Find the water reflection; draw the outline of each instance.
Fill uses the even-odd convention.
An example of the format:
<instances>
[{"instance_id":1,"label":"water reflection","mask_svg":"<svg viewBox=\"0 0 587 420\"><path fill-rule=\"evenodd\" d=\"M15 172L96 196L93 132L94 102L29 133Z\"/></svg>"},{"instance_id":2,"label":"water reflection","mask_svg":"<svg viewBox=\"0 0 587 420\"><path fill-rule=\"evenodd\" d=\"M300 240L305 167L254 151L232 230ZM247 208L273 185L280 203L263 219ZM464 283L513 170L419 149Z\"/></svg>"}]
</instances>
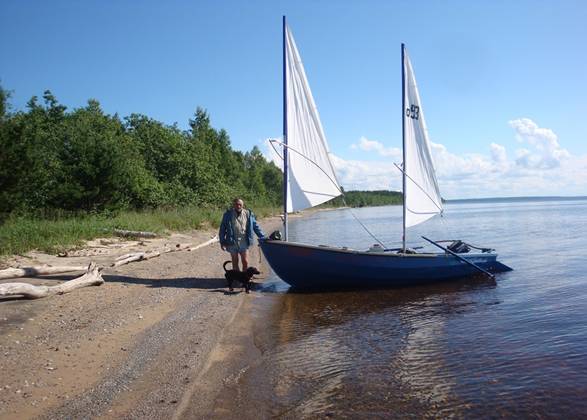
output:
<instances>
[{"instance_id":1,"label":"water reflection","mask_svg":"<svg viewBox=\"0 0 587 420\"><path fill-rule=\"evenodd\" d=\"M318 293L290 293L274 296L266 317L273 325L260 324L256 330L256 341L263 354L262 360L242 378L241 389L250 393L245 398L256 400L257 407L265 407L272 416L286 413L296 416L343 414L377 415L399 409L424 414L431 409L438 413L438 407L450 400L455 381L443 356L447 349L444 326L453 317L463 316L480 305L494 305L498 302L491 292L497 284L492 280L483 278L428 287L360 292Z\"/></svg>"},{"instance_id":2,"label":"water reflection","mask_svg":"<svg viewBox=\"0 0 587 420\"><path fill-rule=\"evenodd\" d=\"M260 292L255 313L255 344L262 351L259 359L243 371L228 398L244 417L385 417L579 418L587 411L587 277L584 266L587 243L587 200L577 203L482 204L453 205L440 226L427 223L417 227L409 234L416 239L420 233L436 238L464 237L472 243L496 247L505 263L515 268L514 272L499 274L496 282L480 277L442 284L403 289L296 294L278 279L270 279ZM325 212L293 225L290 232L295 240L365 249L372 242L358 230L339 228L346 215L340 212ZM364 221L383 235L386 243L401 236L398 211L392 208L364 209L356 210Z\"/></svg>"}]
</instances>

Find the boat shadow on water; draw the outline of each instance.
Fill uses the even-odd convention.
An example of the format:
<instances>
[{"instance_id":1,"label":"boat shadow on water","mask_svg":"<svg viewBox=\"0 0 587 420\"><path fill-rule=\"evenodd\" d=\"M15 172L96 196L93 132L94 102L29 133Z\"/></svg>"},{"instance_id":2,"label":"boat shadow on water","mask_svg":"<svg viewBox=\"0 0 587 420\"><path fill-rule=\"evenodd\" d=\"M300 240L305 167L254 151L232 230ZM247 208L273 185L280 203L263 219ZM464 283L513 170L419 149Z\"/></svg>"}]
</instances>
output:
<instances>
[{"instance_id":1,"label":"boat shadow on water","mask_svg":"<svg viewBox=\"0 0 587 420\"><path fill-rule=\"evenodd\" d=\"M304 294L343 293L357 293L362 291L372 294L378 291L386 295L409 296L413 296L429 294L439 294L456 292L478 288L493 288L497 286L497 281L493 278L486 277L482 274L471 276L465 276L461 278L451 279L441 283L435 282L423 282L412 286L394 287L362 286L348 286L344 285L336 288L299 288L292 286L285 292L289 294Z\"/></svg>"},{"instance_id":2,"label":"boat shadow on water","mask_svg":"<svg viewBox=\"0 0 587 420\"><path fill-rule=\"evenodd\" d=\"M287 332L287 340L302 336L310 335L322 328L351 321L359 318L393 314L402 319L434 316L443 318L465 313L480 306L498 305L500 301L496 294L497 280L481 275L444 282L399 288L339 288L335 290L323 289L303 289L289 288L280 279L257 287L258 292L274 296L271 307L271 314L266 314L268 318L281 325L278 331ZM295 327L282 327L285 325L299 326Z\"/></svg>"}]
</instances>

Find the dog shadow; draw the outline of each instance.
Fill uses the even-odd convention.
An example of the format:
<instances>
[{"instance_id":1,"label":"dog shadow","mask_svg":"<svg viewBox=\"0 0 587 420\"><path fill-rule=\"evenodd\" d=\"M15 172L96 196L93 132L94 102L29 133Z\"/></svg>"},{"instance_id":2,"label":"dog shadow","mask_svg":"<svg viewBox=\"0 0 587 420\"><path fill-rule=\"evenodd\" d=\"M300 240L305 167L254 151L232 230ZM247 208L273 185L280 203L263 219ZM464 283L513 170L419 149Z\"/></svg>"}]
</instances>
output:
<instances>
[{"instance_id":1,"label":"dog shadow","mask_svg":"<svg viewBox=\"0 0 587 420\"><path fill-rule=\"evenodd\" d=\"M229 296L239 295L243 293L244 290L234 290L232 291L228 290L217 290L217 292L222 292L224 295Z\"/></svg>"}]
</instances>

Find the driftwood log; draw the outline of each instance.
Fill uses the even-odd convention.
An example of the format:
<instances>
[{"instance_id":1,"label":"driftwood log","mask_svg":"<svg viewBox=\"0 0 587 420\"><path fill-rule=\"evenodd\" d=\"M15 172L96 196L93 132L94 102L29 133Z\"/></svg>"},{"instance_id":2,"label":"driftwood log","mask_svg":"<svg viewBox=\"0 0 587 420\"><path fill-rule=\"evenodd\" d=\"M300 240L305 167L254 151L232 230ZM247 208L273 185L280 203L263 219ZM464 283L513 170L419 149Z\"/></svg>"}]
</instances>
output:
<instances>
[{"instance_id":1,"label":"driftwood log","mask_svg":"<svg viewBox=\"0 0 587 420\"><path fill-rule=\"evenodd\" d=\"M93 261L88 267L86 273L80 277L60 284L55 286L37 286L25 283L8 283L0 284L0 297L13 296L22 296L28 299L36 299L58 294L64 294L76 289L89 286L100 285L104 283L100 270Z\"/></svg>"},{"instance_id":2,"label":"driftwood log","mask_svg":"<svg viewBox=\"0 0 587 420\"><path fill-rule=\"evenodd\" d=\"M219 241L219 239L217 235L205 242L196 246L188 248L188 251L194 251L201 248L212 244Z\"/></svg>"},{"instance_id":3,"label":"driftwood log","mask_svg":"<svg viewBox=\"0 0 587 420\"><path fill-rule=\"evenodd\" d=\"M58 294L68 293L73 290L79 288L94 285L102 285L104 281L100 273L102 268L91 262L87 269L85 274L80 277L55 286L37 286L25 283L8 283L0 284L0 297L13 296L22 296L29 299L35 299ZM194 251L219 241L218 236L216 236L201 244L194 246L188 243L178 244L172 247L167 246L159 250L126 254L119 257L109 266L115 268L133 262L146 260L160 256L161 254L186 250L190 251ZM86 267L76 266L47 266L12 268L0 270L0 280L5 279L21 277L29 277L52 274L57 274L76 271L83 271Z\"/></svg>"},{"instance_id":4,"label":"driftwood log","mask_svg":"<svg viewBox=\"0 0 587 420\"><path fill-rule=\"evenodd\" d=\"M167 246L159 251L161 254L170 252L174 252L178 251L187 250L193 245L188 243L186 244L177 244L173 247ZM139 261L141 259L136 259L136 256L145 254L148 252L134 252L118 256L115 260L116 262L129 259L132 257L133 259L127 262ZM115 265L110 265L113 266Z\"/></svg>"},{"instance_id":5,"label":"driftwood log","mask_svg":"<svg viewBox=\"0 0 587 420\"><path fill-rule=\"evenodd\" d=\"M129 238L128 237L136 238L138 237L145 238L154 238L158 236L157 234L153 232L141 231L133 231L117 229L114 229L114 234L117 236Z\"/></svg>"},{"instance_id":6,"label":"driftwood log","mask_svg":"<svg viewBox=\"0 0 587 420\"><path fill-rule=\"evenodd\" d=\"M146 260L160 256L162 254L186 250L190 251L207 245L213 242L213 239L207 242L199 245L195 247L192 247L192 244L187 243L181 244L177 244L173 247L167 246L159 250L155 250L148 252L140 252L125 254L118 257L116 259L109 267L117 267L133 262L141 261Z\"/></svg>"},{"instance_id":7,"label":"driftwood log","mask_svg":"<svg viewBox=\"0 0 587 420\"><path fill-rule=\"evenodd\" d=\"M156 251L144 252L140 252L132 254L125 254L123 259L119 259L110 265L110 267L117 267L133 262L141 261L146 260L157 257L166 252L171 252L164 250L160 251L154 250Z\"/></svg>"},{"instance_id":8,"label":"driftwood log","mask_svg":"<svg viewBox=\"0 0 587 420\"><path fill-rule=\"evenodd\" d=\"M59 274L68 272L83 271L87 268L83 266L54 266L44 265L42 266L25 267L15 268L11 268L0 270L0 280L13 278L26 277L33 277L43 275Z\"/></svg>"}]
</instances>

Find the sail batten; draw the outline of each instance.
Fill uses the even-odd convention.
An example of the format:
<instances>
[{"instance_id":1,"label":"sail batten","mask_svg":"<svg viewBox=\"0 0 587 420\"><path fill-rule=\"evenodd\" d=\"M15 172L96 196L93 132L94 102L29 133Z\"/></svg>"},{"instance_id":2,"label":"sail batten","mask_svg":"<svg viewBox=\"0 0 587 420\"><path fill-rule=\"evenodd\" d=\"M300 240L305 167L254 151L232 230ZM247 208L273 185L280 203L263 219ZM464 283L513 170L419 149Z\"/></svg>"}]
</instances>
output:
<instances>
[{"instance_id":1,"label":"sail batten","mask_svg":"<svg viewBox=\"0 0 587 420\"><path fill-rule=\"evenodd\" d=\"M412 66L404 47L404 60L403 64L404 80L404 108L403 112L404 126L404 204L406 211L404 215L405 228L417 225L442 212L442 201L435 173L424 115L418 90Z\"/></svg>"},{"instance_id":2,"label":"sail batten","mask_svg":"<svg viewBox=\"0 0 587 420\"><path fill-rule=\"evenodd\" d=\"M287 207L287 212L291 212L301 210L321 204L341 194L338 181L329 154L329 149L319 116L306 76L302 61L290 30L286 25L286 48L285 63L286 67L287 137L287 146L298 153L288 153L288 177L286 197Z\"/></svg>"}]
</instances>

